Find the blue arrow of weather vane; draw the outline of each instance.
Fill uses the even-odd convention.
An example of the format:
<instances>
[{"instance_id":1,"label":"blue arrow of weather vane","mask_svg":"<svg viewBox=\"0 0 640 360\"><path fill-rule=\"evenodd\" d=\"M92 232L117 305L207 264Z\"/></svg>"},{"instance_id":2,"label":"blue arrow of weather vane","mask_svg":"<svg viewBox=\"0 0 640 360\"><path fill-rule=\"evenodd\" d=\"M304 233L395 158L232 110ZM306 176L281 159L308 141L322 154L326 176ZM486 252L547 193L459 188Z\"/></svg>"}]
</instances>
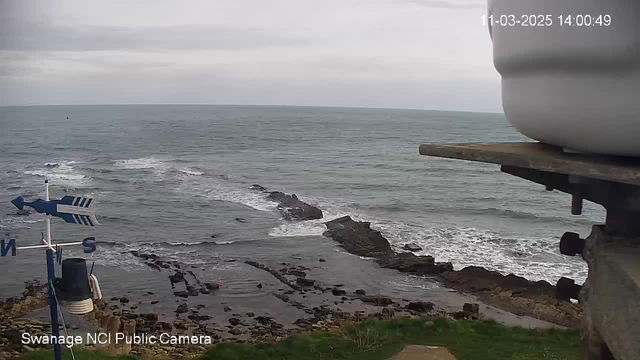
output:
<instances>
[{"instance_id":1,"label":"blue arrow of weather vane","mask_svg":"<svg viewBox=\"0 0 640 360\"><path fill-rule=\"evenodd\" d=\"M93 199L85 197L64 196L63 199L47 201L40 199L30 202L25 202L23 196L19 197L11 201L17 208L21 210L26 206L33 208L36 212L62 218L65 222L89 226L100 225L97 220L95 214L95 210L92 203Z\"/></svg>"}]
</instances>

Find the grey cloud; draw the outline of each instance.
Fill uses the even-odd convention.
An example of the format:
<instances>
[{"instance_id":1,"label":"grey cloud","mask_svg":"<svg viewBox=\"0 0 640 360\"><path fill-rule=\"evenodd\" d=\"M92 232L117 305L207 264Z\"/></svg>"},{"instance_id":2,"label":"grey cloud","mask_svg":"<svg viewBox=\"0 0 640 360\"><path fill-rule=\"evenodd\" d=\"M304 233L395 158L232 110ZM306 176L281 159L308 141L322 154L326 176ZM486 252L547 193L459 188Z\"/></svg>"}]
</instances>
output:
<instances>
[{"instance_id":1,"label":"grey cloud","mask_svg":"<svg viewBox=\"0 0 640 360\"><path fill-rule=\"evenodd\" d=\"M304 41L285 35L275 34L259 29L214 25L163 27L142 27L138 28L85 26L62 26L32 22L20 22L12 21L0 28L0 50L37 51L90 51L113 50L155 51L172 50L213 50L218 49L229 50L298 45Z\"/></svg>"},{"instance_id":2,"label":"grey cloud","mask_svg":"<svg viewBox=\"0 0 640 360\"><path fill-rule=\"evenodd\" d=\"M436 8L464 9L479 9L487 7L486 1L482 0L475 0L471 1L457 0L407 0L416 4Z\"/></svg>"}]
</instances>

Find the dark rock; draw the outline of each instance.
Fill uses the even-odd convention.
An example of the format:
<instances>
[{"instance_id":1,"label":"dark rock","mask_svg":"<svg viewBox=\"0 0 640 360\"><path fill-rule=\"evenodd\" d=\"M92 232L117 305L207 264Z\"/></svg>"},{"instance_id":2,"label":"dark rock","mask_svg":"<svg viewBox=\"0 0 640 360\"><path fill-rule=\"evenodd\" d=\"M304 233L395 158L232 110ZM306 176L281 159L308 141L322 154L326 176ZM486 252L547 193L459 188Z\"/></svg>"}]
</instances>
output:
<instances>
[{"instance_id":1,"label":"dark rock","mask_svg":"<svg viewBox=\"0 0 640 360\"><path fill-rule=\"evenodd\" d=\"M291 269L293 270L289 270L287 273L290 275L298 277L303 277L303 278L307 276L307 274L303 271L295 270Z\"/></svg>"},{"instance_id":2,"label":"dark rock","mask_svg":"<svg viewBox=\"0 0 640 360\"><path fill-rule=\"evenodd\" d=\"M475 318L479 317L479 304L475 303L465 303L463 306L463 311L466 315L467 317L471 318Z\"/></svg>"},{"instance_id":3,"label":"dark rock","mask_svg":"<svg viewBox=\"0 0 640 360\"><path fill-rule=\"evenodd\" d=\"M140 317L144 319L144 320L148 322L153 323L157 322L158 318L158 315L153 313L147 313L145 314L141 314Z\"/></svg>"},{"instance_id":4,"label":"dark rock","mask_svg":"<svg viewBox=\"0 0 640 360\"><path fill-rule=\"evenodd\" d=\"M236 221L242 223L247 223L247 220L243 218L239 217L235 218Z\"/></svg>"},{"instance_id":5,"label":"dark rock","mask_svg":"<svg viewBox=\"0 0 640 360\"><path fill-rule=\"evenodd\" d=\"M326 260L322 258L321 259L320 257L319 262L326 262Z\"/></svg>"},{"instance_id":6,"label":"dark rock","mask_svg":"<svg viewBox=\"0 0 640 360\"><path fill-rule=\"evenodd\" d=\"M157 300L153 300L155 301L152 301L149 303L153 305L159 303L159 301Z\"/></svg>"},{"instance_id":7,"label":"dark rock","mask_svg":"<svg viewBox=\"0 0 640 360\"><path fill-rule=\"evenodd\" d=\"M189 293L186 291L178 291L174 292L174 294L176 297L188 298L189 297Z\"/></svg>"},{"instance_id":8,"label":"dark rock","mask_svg":"<svg viewBox=\"0 0 640 360\"><path fill-rule=\"evenodd\" d=\"M376 306L387 306L392 304L395 302L390 298L382 296L360 296L359 298L362 302L369 303L370 303Z\"/></svg>"},{"instance_id":9,"label":"dark rock","mask_svg":"<svg viewBox=\"0 0 640 360\"><path fill-rule=\"evenodd\" d=\"M415 252L424 250L418 244L414 243L409 243L411 244L406 244L401 248L404 250Z\"/></svg>"},{"instance_id":10,"label":"dark rock","mask_svg":"<svg viewBox=\"0 0 640 360\"><path fill-rule=\"evenodd\" d=\"M257 288L262 289L263 287L263 286L261 283L257 285Z\"/></svg>"},{"instance_id":11,"label":"dark rock","mask_svg":"<svg viewBox=\"0 0 640 360\"><path fill-rule=\"evenodd\" d=\"M337 289L335 288L333 289L332 290L332 294L335 296L341 296L346 295L346 291L341 289Z\"/></svg>"},{"instance_id":12,"label":"dark rock","mask_svg":"<svg viewBox=\"0 0 640 360\"><path fill-rule=\"evenodd\" d=\"M416 301L414 302L410 302L406 307L406 309L422 313L424 313L428 312L432 310L434 306L434 304L429 302Z\"/></svg>"},{"instance_id":13,"label":"dark rock","mask_svg":"<svg viewBox=\"0 0 640 360\"><path fill-rule=\"evenodd\" d=\"M268 272L278 279L279 281L293 289L300 292L301 288L299 286L292 283L285 277L280 273L279 272L264 265L256 262L254 261L245 261L246 264Z\"/></svg>"},{"instance_id":14,"label":"dark rock","mask_svg":"<svg viewBox=\"0 0 640 360\"><path fill-rule=\"evenodd\" d=\"M310 328L312 324L311 321L307 320L308 319L299 318L293 323L296 325L303 328Z\"/></svg>"},{"instance_id":15,"label":"dark rock","mask_svg":"<svg viewBox=\"0 0 640 360\"><path fill-rule=\"evenodd\" d=\"M21 216L29 216L31 213L31 211L27 209L21 209L23 210L18 210L16 211L16 215Z\"/></svg>"},{"instance_id":16,"label":"dark rock","mask_svg":"<svg viewBox=\"0 0 640 360\"><path fill-rule=\"evenodd\" d=\"M250 190L261 191L265 191L268 190L264 187L258 184L254 184L249 188Z\"/></svg>"},{"instance_id":17,"label":"dark rock","mask_svg":"<svg viewBox=\"0 0 640 360\"><path fill-rule=\"evenodd\" d=\"M199 289L199 292L203 294L210 294L210 290L205 287L203 287Z\"/></svg>"},{"instance_id":18,"label":"dark rock","mask_svg":"<svg viewBox=\"0 0 640 360\"><path fill-rule=\"evenodd\" d=\"M392 255L393 253L388 241L383 237L379 231L371 230L369 222L359 222L355 221L349 216L345 216L325 223L327 230L324 235L333 239L338 242L349 252L356 255L370 257L379 257Z\"/></svg>"},{"instance_id":19,"label":"dark rock","mask_svg":"<svg viewBox=\"0 0 640 360\"><path fill-rule=\"evenodd\" d=\"M184 282L186 281L182 272L178 271L176 271L173 275L169 275L169 277L172 287L177 283Z\"/></svg>"},{"instance_id":20,"label":"dark rock","mask_svg":"<svg viewBox=\"0 0 640 360\"><path fill-rule=\"evenodd\" d=\"M220 288L219 284L215 283L210 283L210 282L208 283L204 283L205 287L209 290L213 291L214 290L218 290Z\"/></svg>"},{"instance_id":21,"label":"dark rock","mask_svg":"<svg viewBox=\"0 0 640 360\"><path fill-rule=\"evenodd\" d=\"M180 304L175 311L178 314L184 313L188 312L188 305L186 304Z\"/></svg>"},{"instance_id":22,"label":"dark rock","mask_svg":"<svg viewBox=\"0 0 640 360\"><path fill-rule=\"evenodd\" d=\"M199 293L199 289L198 289L193 286L190 285L186 286L186 288L187 291L189 296L197 296Z\"/></svg>"},{"instance_id":23,"label":"dark rock","mask_svg":"<svg viewBox=\"0 0 640 360\"><path fill-rule=\"evenodd\" d=\"M555 287L544 281L533 282L521 277L511 274L505 276L495 271L490 271L484 268L475 266L471 266L458 271L447 273L444 277L447 284L459 290L476 293L477 292L490 291L497 288L504 290L517 290L517 295L523 297L546 295L551 297L555 296Z\"/></svg>"},{"instance_id":24,"label":"dark rock","mask_svg":"<svg viewBox=\"0 0 640 360\"><path fill-rule=\"evenodd\" d=\"M285 302L289 302L289 296L285 294L281 294L275 293L274 296L279 299Z\"/></svg>"},{"instance_id":25,"label":"dark rock","mask_svg":"<svg viewBox=\"0 0 640 360\"><path fill-rule=\"evenodd\" d=\"M379 318L381 320L388 320L393 318L395 314L395 310L392 308L383 308Z\"/></svg>"},{"instance_id":26,"label":"dark rock","mask_svg":"<svg viewBox=\"0 0 640 360\"><path fill-rule=\"evenodd\" d=\"M224 312L228 312L232 311L232 308L228 306L224 306Z\"/></svg>"},{"instance_id":27,"label":"dark rock","mask_svg":"<svg viewBox=\"0 0 640 360\"><path fill-rule=\"evenodd\" d=\"M408 272L423 275L439 275L443 273L452 271L454 266L450 263L436 263L432 256L417 256L411 253L400 253L385 257L378 260L379 266L386 268L395 269L401 272Z\"/></svg>"},{"instance_id":28,"label":"dark rock","mask_svg":"<svg viewBox=\"0 0 640 360\"><path fill-rule=\"evenodd\" d=\"M129 303L131 301L128 298L124 297L123 297L119 299L120 303L125 304L125 303Z\"/></svg>"},{"instance_id":29,"label":"dark rock","mask_svg":"<svg viewBox=\"0 0 640 360\"><path fill-rule=\"evenodd\" d=\"M365 295L366 295L366 294L365 290L359 289L355 291L355 294L360 296Z\"/></svg>"},{"instance_id":30,"label":"dark rock","mask_svg":"<svg viewBox=\"0 0 640 360\"><path fill-rule=\"evenodd\" d=\"M300 277L296 279L296 283L302 287L310 287L314 286L315 282L314 280L308 279L301 277Z\"/></svg>"},{"instance_id":31,"label":"dark rock","mask_svg":"<svg viewBox=\"0 0 640 360\"><path fill-rule=\"evenodd\" d=\"M266 199L279 203L279 206L278 206L285 220L310 220L321 219L323 215L322 211L316 207L313 206L299 200L295 194L289 195L279 192L270 192Z\"/></svg>"},{"instance_id":32,"label":"dark rock","mask_svg":"<svg viewBox=\"0 0 640 360\"><path fill-rule=\"evenodd\" d=\"M176 321L175 320L174 325L176 329L184 330L188 329L187 323L183 321Z\"/></svg>"},{"instance_id":33,"label":"dark rock","mask_svg":"<svg viewBox=\"0 0 640 360\"><path fill-rule=\"evenodd\" d=\"M7 330L1 335L4 337L8 339L11 344L22 344L22 332L16 328L12 328Z\"/></svg>"},{"instance_id":34,"label":"dark rock","mask_svg":"<svg viewBox=\"0 0 640 360\"><path fill-rule=\"evenodd\" d=\"M236 318L231 318L228 320L231 325L236 326L240 324L241 323L240 319Z\"/></svg>"},{"instance_id":35,"label":"dark rock","mask_svg":"<svg viewBox=\"0 0 640 360\"><path fill-rule=\"evenodd\" d=\"M231 334L237 336L242 334L243 333L240 329L236 328L233 328L227 331Z\"/></svg>"},{"instance_id":36,"label":"dark rock","mask_svg":"<svg viewBox=\"0 0 640 360\"><path fill-rule=\"evenodd\" d=\"M211 319L211 316L207 315L198 315L197 313L193 313L188 316L188 318L196 322L206 321L207 320Z\"/></svg>"},{"instance_id":37,"label":"dark rock","mask_svg":"<svg viewBox=\"0 0 640 360\"><path fill-rule=\"evenodd\" d=\"M248 317L253 317L256 315L252 312L247 312L246 315Z\"/></svg>"},{"instance_id":38,"label":"dark rock","mask_svg":"<svg viewBox=\"0 0 640 360\"><path fill-rule=\"evenodd\" d=\"M273 318L266 316L257 316L255 318L257 322L263 325L267 325L271 323L273 320Z\"/></svg>"}]
</instances>

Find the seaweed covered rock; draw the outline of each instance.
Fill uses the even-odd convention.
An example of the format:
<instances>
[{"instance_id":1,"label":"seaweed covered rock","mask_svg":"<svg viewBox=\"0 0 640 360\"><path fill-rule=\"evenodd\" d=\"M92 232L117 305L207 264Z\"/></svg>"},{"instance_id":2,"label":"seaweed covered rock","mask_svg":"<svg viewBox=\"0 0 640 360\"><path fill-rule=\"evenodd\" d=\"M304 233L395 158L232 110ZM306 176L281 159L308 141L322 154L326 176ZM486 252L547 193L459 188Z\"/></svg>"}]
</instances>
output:
<instances>
[{"instance_id":1,"label":"seaweed covered rock","mask_svg":"<svg viewBox=\"0 0 640 360\"><path fill-rule=\"evenodd\" d=\"M325 223L327 229L324 233L325 236L330 237L341 244L342 247L349 252L356 255L375 258L391 256L393 252L389 243L379 232L370 228L370 223L355 221L349 216L345 216Z\"/></svg>"},{"instance_id":2,"label":"seaweed covered rock","mask_svg":"<svg viewBox=\"0 0 640 360\"><path fill-rule=\"evenodd\" d=\"M314 220L323 218L323 214L321 210L316 207L299 200L295 194L289 195L277 191L269 193L267 197L268 200L278 203L278 207L286 220Z\"/></svg>"}]
</instances>

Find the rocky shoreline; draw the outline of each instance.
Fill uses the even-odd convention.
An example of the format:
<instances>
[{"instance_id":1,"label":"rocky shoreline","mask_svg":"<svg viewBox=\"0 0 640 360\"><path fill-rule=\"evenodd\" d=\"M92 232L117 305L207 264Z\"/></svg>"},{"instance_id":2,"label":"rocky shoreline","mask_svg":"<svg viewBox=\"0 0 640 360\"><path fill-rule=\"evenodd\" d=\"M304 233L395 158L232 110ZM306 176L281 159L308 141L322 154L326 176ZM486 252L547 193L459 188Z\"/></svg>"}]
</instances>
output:
<instances>
[{"instance_id":1,"label":"rocky shoreline","mask_svg":"<svg viewBox=\"0 0 640 360\"><path fill-rule=\"evenodd\" d=\"M123 333L127 336L139 334L159 336L163 333L179 335L210 336L212 343L261 343L279 341L289 336L310 331L338 331L344 325L370 319L388 320L394 318L441 317L445 316L457 319L477 319L482 317L478 304L467 303L458 311L448 313L428 302L399 299L377 295L369 295L362 289L348 290L340 284L326 285L306 276L304 267L283 263L277 270L261 263L247 261L247 265L257 268L274 276L286 287L272 293L275 298L308 314L290 323L283 323L275 316L253 312L235 312L231 306L225 306L224 311L232 316L222 323L213 321L211 316L203 313L207 306L188 303L186 298L201 296L216 296L216 287L207 292L191 293L187 290L173 291L178 304L171 319L156 313L139 311L137 303L126 296L114 297L94 301L94 311L82 316L83 321L96 331L110 334ZM35 336L50 334L50 325L44 321L27 319L25 315L47 307L46 286L37 281L28 283L22 296L10 298L0 303L0 359L12 358L39 348L47 348L46 344L38 347L20 343L23 331ZM122 344L89 346L114 355L128 354L156 358L190 358L206 351L208 347L204 345L179 344L175 345L130 345ZM168 274L170 285L190 287L188 279L175 283L176 274L183 274L179 264L174 264L157 257L137 253L138 258L155 259L153 269ZM333 299L334 306L304 303L295 299L324 295ZM358 310L349 311L339 308L353 303ZM165 264L171 264L171 269L165 268ZM183 291L187 293L187 297L182 296Z\"/></svg>"},{"instance_id":2,"label":"rocky shoreline","mask_svg":"<svg viewBox=\"0 0 640 360\"><path fill-rule=\"evenodd\" d=\"M455 310L441 308L430 302L396 298L367 293L359 288L346 289L343 284L326 284L309 276L310 269L304 266L283 262L276 264L266 264L251 260L238 263L272 277L277 285L263 289L278 301L304 315L292 321L283 321L278 315L257 309L249 311L234 311L233 305L216 298L222 284L203 278L204 269L167 259L154 253L133 250L128 253L148 266L153 272L167 280L167 287L142 294L142 298L133 300L125 294L96 301L94 311L84 316L85 321L99 331L152 334L168 333L210 336L215 343L226 342L252 343L277 341L294 334L308 331L327 330L332 331L343 325L368 319L389 319L397 317L449 317L457 319L477 319L483 317L483 310L478 304L470 302ZM582 315L582 306L555 298L555 287L544 281L533 282L514 275L504 275L479 267L469 267L455 271L451 263L436 262L432 256L417 256L411 251L420 251L418 245L406 246L407 252L395 252L386 238L366 222L355 221L348 216L325 222L327 229L324 235L336 241L349 253L374 259L380 267L435 279L446 287L475 296L484 303L518 315L528 316L562 326L579 327ZM0 303L0 355L9 358L33 349L20 343L20 332L27 329L34 334L48 334L51 327L45 322L25 319L24 315L47 306L46 285L35 281L28 283L22 296L10 298ZM250 189L264 193L266 198L277 203L283 218L288 221L316 220L324 218L321 210L298 199L296 195L269 191L258 184ZM166 346L134 346L106 349L110 353L148 355L155 357L184 358L206 351L206 347L190 345ZM161 301L173 309L170 315L143 311L144 304L154 305ZM156 291L157 300L144 300L146 296L153 297ZM237 259L226 259L233 263ZM319 263L327 262L320 258Z\"/></svg>"},{"instance_id":3,"label":"rocky shoreline","mask_svg":"<svg viewBox=\"0 0 640 360\"><path fill-rule=\"evenodd\" d=\"M456 271L451 263L436 262L432 256L417 256L410 252L396 253L392 251L389 243L378 231L371 229L369 223L354 221L349 215L325 223L328 229L324 235L338 241L345 250L358 255L376 258L381 267L424 276L433 276L447 287L477 296L481 301L518 315L523 315L541 319L558 325L577 328L581 326L583 310L582 306L556 297L556 287L545 281L534 282L512 274L505 275L476 266L472 266Z\"/></svg>"}]
</instances>

